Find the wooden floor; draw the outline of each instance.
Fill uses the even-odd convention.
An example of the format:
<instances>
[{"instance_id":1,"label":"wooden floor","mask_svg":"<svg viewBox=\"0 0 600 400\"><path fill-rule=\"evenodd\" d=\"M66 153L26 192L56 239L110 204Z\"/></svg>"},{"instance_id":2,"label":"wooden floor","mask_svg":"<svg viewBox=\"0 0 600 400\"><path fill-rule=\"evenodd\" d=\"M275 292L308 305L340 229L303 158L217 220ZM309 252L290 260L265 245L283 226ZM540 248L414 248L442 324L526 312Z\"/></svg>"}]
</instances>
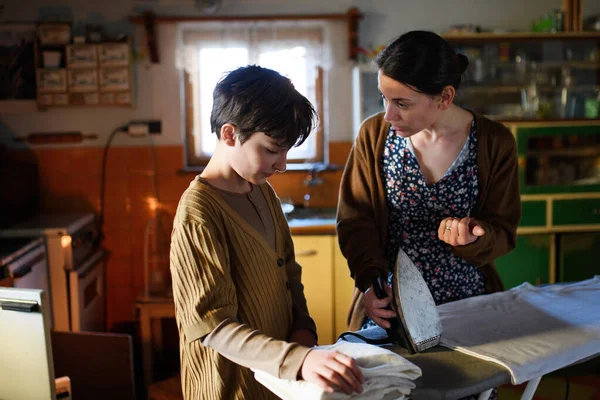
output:
<instances>
[{"instance_id":1,"label":"wooden floor","mask_svg":"<svg viewBox=\"0 0 600 400\"><path fill-rule=\"evenodd\" d=\"M180 377L179 375L163 381L154 383L148 387L148 400L183 400Z\"/></svg>"}]
</instances>

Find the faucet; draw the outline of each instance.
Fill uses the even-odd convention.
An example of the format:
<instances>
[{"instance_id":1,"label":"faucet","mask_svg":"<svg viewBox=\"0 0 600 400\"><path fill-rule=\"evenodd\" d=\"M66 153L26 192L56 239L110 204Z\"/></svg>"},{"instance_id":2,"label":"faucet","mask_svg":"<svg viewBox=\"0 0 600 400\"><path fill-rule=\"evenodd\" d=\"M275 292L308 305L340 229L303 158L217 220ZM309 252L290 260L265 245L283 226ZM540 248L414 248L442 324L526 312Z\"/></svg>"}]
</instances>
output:
<instances>
[{"instance_id":1,"label":"faucet","mask_svg":"<svg viewBox=\"0 0 600 400\"><path fill-rule=\"evenodd\" d=\"M323 179L318 177L318 173L325 169L321 166L316 166L309 170L305 179L304 180L304 184L308 189L304 196L304 200L303 205L306 209L309 207L313 189L314 187L323 183Z\"/></svg>"}]
</instances>

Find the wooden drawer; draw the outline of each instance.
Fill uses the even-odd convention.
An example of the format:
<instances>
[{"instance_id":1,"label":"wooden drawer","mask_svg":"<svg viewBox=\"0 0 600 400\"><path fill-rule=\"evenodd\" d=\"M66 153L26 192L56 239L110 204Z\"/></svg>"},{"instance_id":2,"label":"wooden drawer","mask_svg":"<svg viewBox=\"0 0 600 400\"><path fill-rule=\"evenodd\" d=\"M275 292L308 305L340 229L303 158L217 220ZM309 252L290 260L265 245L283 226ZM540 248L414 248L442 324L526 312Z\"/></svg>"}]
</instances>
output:
<instances>
[{"instance_id":1,"label":"wooden drawer","mask_svg":"<svg viewBox=\"0 0 600 400\"><path fill-rule=\"evenodd\" d=\"M600 225L600 198L595 199L585 199L563 200L553 200L552 223L554 226L569 225Z\"/></svg>"},{"instance_id":2,"label":"wooden drawer","mask_svg":"<svg viewBox=\"0 0 600 400\"><path fill-rule=\"evenodd\" d=\"M521 227L545 227L547 222L546 219L547 202L544 200L538 200L534 201L522 201L522 216L521 221L519 225Z\"/></svg>"}]
</instances>

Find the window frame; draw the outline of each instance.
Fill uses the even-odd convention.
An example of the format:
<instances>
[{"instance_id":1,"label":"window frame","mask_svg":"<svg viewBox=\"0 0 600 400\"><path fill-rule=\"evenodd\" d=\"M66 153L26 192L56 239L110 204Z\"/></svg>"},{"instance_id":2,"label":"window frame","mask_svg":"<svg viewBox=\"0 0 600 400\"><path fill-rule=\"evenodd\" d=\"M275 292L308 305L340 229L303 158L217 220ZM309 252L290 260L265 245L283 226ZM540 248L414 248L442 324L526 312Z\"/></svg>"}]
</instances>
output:
<instances>
[{"instance_id":1,"label":"window frame","mask_svg":"<svg viewBox=\"0 0 600 400\"><path fill-rule=\"evenodd\" d=\"M183 100L185 132L184 142L186 159L185 158L186 168L205 167L210 159L210 156L200 156L195 153L195 144L196 138L194 134L194 114L195 110L194 95L194 90L190 73L184 70L182 78L183 80ZM300 164L325 163L325 143L326 139L324 133L324 76L323 68L319 66L317 69L315 87L316 104L313 104L318 115L317 125L311 135L315 135L315 156L310 158L288 158L288 164Z\"/></svg>"}]
</instances>

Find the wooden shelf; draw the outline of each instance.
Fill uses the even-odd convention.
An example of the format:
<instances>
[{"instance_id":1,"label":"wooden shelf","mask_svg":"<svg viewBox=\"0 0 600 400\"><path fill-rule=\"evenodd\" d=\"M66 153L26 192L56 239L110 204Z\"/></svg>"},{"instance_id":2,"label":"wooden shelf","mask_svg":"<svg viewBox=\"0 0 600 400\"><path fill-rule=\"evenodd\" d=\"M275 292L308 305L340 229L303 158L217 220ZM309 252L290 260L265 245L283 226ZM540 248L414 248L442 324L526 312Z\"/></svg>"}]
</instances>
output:
<instances>
[{"instance_id":1,"label":"wooden shelf","mask_svg":"<svg viewBox=\"0 0 600 400\"><path fill-rule=\"evenodd\" d=\"M583 69L591 69L591 70L600 68L600 62L594 61L542 61L540 62L535 62L536 68L560 68L565 67ZM496 67L505 68L516 68L517 64L516 62L499 62L492 64ZM531 62L528 61L529 66L531 66Z\"/></svg>"},{"instance_id":2,"label":"wooden shelf","mask_svg":"<svg viewBox=\"0 0 600 400\"><path fill-rule=\"evenodd\" d=\"M552 156L575 157L596 157L600 155L600 146L589 146L584 148L547 149L535 150L529 150L525 151L525 157L548 157Z\"/></svg>"},{"instance_id":3,"label":"wooden shelf","mask_svg":"<svg viewBox=\"0 0 600 400\"><path fill-rule=\"evenodd\" d=\"M486 33L453 33L441 35L443 38L449 41L454 42L494 41L508 41L553 40L564 40L595 39L600 40L600 32L587 31L585 32L565 32L549 33L527 32Z\"/></svg>"},{"instance_id":4,"label":"wooden shelf","mask_svg":"<svg viewBox=\"0 0 600 400\"><path fill-rule=\"evenodd\" d=\"M512 93L519 93L522 89L526 88L526 85L481 85L479 86L468 86L459 89L459 93L470 94L487 94ZM578 85L568 88L569 91L573 92L600 91L600 86L596 85ZM538 86L538 90L544 92L549 92L561 90L562 88L558 86L554 87L545 85L546 86Z\"/></svg>"}]
</instances>

